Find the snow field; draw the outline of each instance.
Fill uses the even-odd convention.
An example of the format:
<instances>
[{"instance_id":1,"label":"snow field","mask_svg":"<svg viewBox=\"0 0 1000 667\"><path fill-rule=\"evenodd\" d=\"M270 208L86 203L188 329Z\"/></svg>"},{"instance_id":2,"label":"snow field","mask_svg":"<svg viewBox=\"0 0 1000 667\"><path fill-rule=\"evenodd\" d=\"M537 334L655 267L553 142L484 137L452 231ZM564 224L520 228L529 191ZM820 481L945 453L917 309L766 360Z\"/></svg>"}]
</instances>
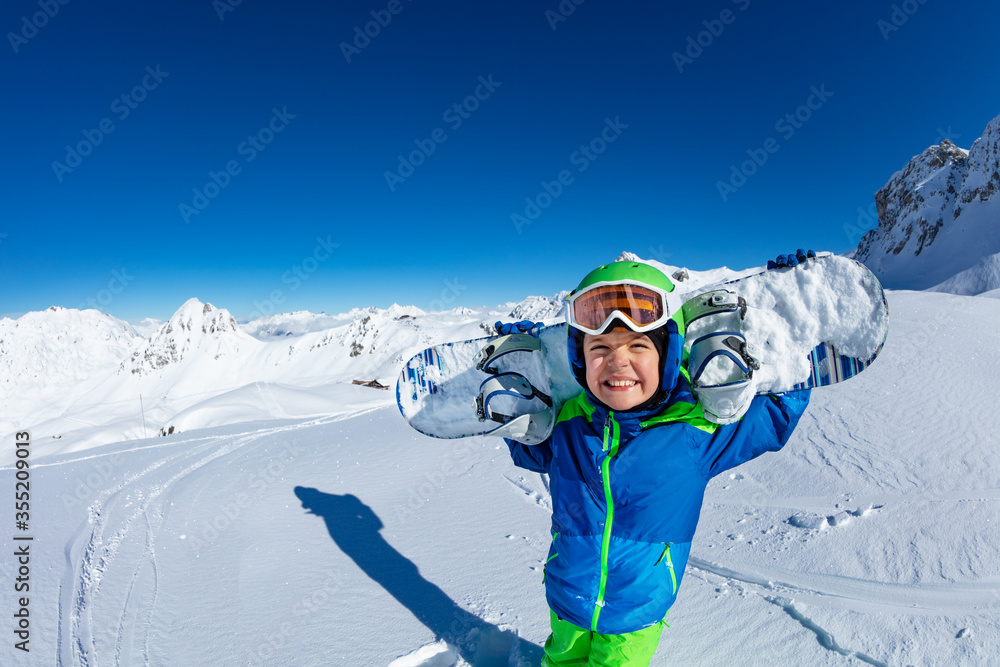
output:
<instances>
[{"instance_id":1,"label":"snow field","mask_svg":"<svg viewBox=\"0 0 1000 667\"><path fill-rule=\"evenodd\" d=\"M278 402L288 416L184 431L173 436L111 443L70 452L36 452L32 463L32 665L189 664L439 666L535 663L549 628L541 576L549 538L550 503L544 478L513 467L504 445L491 439L434 440L407 428L387 392L344 386L342 414L304 415L309 390L299 387ZM997 299L890 291L891 333L875 365L843 384L814 391L811 404L787 447L722 475L710 484L688 568L654 664L790 665L991 665L1000 653L1000 465L995 454L1000 418L995 408L1000 353L989 337L1000 325ZM0 665L25 663L9 641L0 643ZM0 498L13 494L13 468L0 466ZM0 551L0 572L12 572L12 548ZM251 399L246 393L213 413L219 415Z\"/></svg>"}]
</instances>

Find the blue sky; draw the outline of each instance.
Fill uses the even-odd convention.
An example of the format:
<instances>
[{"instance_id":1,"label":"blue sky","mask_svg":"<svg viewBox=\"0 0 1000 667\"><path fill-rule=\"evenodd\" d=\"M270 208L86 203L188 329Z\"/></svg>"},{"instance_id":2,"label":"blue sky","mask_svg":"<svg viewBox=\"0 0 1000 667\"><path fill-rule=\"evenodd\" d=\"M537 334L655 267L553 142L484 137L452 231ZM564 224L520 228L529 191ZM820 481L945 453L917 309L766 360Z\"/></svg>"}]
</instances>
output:
<instances>
[{"instance_id":1,"label":"blue sky","mask_svg":"<svg viewBox=\"0 0 1000 667\"><path fill-rule=\"evenodd\" d=\"M571 288L588 270L625 250L692 269L753 266L800 246L843 253L872 225L873 195L910 157L947 137L967 149L1000 110L995 28L1000 22L997 3L889 2L783 3L737 0L696 3L565 1L502 3L367 0L324 3L224 0L124 2L9 0L0 11L4 144L0 180L5 207L0 222L0 316L50 307L96 307L123 319L166 318L192 295L241 316L304 309L337 313L354 307L414 304L426 309L499 303Z\"/></svg>"}]
</instances>

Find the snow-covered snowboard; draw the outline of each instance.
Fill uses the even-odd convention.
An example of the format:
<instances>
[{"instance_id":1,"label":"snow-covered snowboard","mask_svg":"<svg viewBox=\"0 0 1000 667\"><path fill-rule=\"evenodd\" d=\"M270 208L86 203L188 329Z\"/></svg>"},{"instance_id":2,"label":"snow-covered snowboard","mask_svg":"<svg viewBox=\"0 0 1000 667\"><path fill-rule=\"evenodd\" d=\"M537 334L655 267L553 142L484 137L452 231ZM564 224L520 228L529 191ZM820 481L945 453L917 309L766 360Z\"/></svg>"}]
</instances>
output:
<instances>
[{"instance_id":1,"label":"snow-covered snowboard","mask_svg":"<svg viewBox=\"0 0 1000 667\"><path fill-rule=\"evenodd\" d=\"M869 366L881 350L888 331L888 308L881 285L867 268L854 260L823 254L792 268L773 269L695 291L685 302L685 363L704 408L714 400L713 410L705 409L708 418L724 424L741 416L740 406L727 403L726 388L749 387L749 395L784 392L834 384L855 376ZM581 390L568 365L566 324L544 327L536 338L524 334L482 338L434 346L413 357L404 365L397 383L397 403L404 418L415 430L441 439L493 434L533 444L549 436L561 405ZM722 399L709 397L716 390L723 392Z\"/></svg>"}]
</instances>

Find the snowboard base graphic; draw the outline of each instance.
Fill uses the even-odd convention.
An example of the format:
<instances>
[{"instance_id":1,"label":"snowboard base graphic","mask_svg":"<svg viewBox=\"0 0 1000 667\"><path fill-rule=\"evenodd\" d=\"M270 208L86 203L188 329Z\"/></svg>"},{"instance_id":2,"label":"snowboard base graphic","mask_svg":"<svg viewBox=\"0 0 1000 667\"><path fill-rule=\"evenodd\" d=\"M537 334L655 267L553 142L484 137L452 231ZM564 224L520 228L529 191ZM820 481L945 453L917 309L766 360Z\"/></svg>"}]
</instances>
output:
<instances>
[{"instance_id":1,"label":"snowboard base graphic","mask_svg":"<svg viewBox=\"0 0 1000 667\"><path fill-rule=\"evenodd\" d=\"M685 365L689 366L692 342L713 336L735 334L747 342L745 349L726 355L752 364L755 393L776 393L827 386L844 381L864 371L880 353L888 331L888 308L881 285L868 269L854 260L823 254L796 267L774 269L692 291L685 304L685 316L702 315L686 323ZM419 432L442 439L492 434L534 444L548 437L562 403L581 391L568 364L566 323L541 328L536 341L525 341L526 334L502 337L487 337L433 346L412 357L403 367L397 383L397 402L404 419ZM729 316L713 317L696 303L712 292L741 305L729 310ZM704 368L703 377L726 383L724 363L719 370ZM483 349L496 353L500 344L499 356L483 355Z\"/></svg>"}]
</instances>

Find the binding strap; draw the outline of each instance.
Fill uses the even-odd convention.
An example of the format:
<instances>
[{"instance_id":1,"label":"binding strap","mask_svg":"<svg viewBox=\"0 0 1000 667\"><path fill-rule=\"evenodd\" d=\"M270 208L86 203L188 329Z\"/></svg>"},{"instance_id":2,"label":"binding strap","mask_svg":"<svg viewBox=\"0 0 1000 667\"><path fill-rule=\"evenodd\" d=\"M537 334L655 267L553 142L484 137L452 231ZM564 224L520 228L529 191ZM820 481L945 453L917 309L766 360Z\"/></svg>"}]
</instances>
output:
<instances>
[{"instance_id":1,"label":"binding strap","mask_svg":"<svg viewBox=\"0 0 1000 667\"><path fill-rule=\"evenodd\" d=\"M541 347L541 339L527 334L511 334L498 338L486 345L483 349L479 351L474 359L476 369L485 372L496 375L498 372L496 368L491 366L498 358L515 351L539 351Z\"/></svg>"},{"instance_id":2,"label":"binding strap","mask_svg":"<svg viewBox=\"0 0 1000 667\"><path fill-rule=\"evenodd\" d=\"M747 309L747 303L744 298L728 290L723 289L705 293L687 301L682 308L685 325L688 326L699 318L711 315L738 311L740 320L744 320Z\"/></svg>"},{"instance_id":3,"label":"binding strap","mask_svg":"<svg viewBox=\"0 0 1000 667\"><path fill-rule=\"evenodd\" d=\"M705 386L701 381L701 377L709 363L719 355L729 358L741 372L743 377L730 378L728 382L712 384L728 384L750 379L753 375L753 370L760 370L760 363L751 353L751 349L745 338L741 333L732 331L722 331L709 334L694 341L691 347L689 359L689 367L693 384L699 388Z\"/></svg>"},{"instance_id":4,"label":"binding strap","mask_svg":"<svg viewBox=\"0 0 1000 667\"><path fill-rule=\"evenodd\" d=\"M509 372L494 375L482 383L479 394L476 398L477 415L480 421L491 420L501 425L483 434L508 438L531 445L543 441L553 424L555 418L551 397L540 391L520 374ZM516 416L498 412L492 409L491 403L497 396L512 396L516 399L530 400L539 399L546 407L538 412Z\"/></svg>"},{"instance_id":5,"label":"binding strap","mask_svg":"<svg viewBox=\"0 0 1000 667\"><path fill-rule=\"evenodd\" d=\"M493 411L490 406L491 401L498 396L512 396L528 400L539 398L548 408L552 408L552 401L550 397L536 388L523 376L517 373L508 372L496 374L484 381L481 385L479 394L476 399L477 415L481 422L488 419L504 424L516 418L514 417Z\"/></svg>"}]
</instances>

